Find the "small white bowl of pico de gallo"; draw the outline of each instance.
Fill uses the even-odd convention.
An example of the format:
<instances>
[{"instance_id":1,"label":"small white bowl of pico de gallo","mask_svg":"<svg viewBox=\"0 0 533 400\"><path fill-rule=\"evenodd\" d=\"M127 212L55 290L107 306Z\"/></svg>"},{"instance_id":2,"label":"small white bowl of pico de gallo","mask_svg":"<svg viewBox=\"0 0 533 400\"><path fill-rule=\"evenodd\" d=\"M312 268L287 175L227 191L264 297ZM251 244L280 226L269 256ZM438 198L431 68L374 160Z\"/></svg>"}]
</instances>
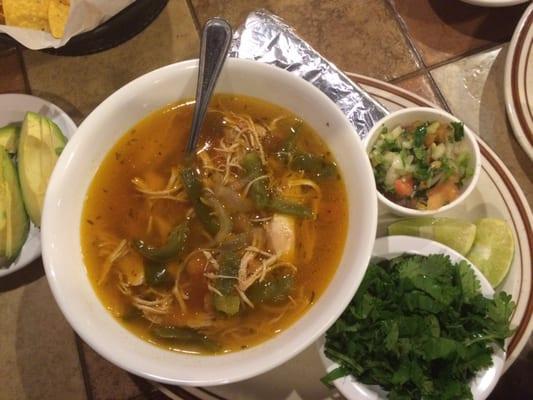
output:
<instances>
[{"instance_id":1,"label":"small white bowl of pico de gallo","mask_svg":"<svg viewBox=\"0 0 533 400\"><path fill-rule=\"evenodd\" d=\"M376 123L365 140L366 150L372 166L378 192L378 200L395 214L406 216L429 216L449 210L464 201L475 187L479 178L481 163L480 150L474 133L457 118L443 110L422 107L404 109L390 114Z\"/></svg>"}]
</instances>

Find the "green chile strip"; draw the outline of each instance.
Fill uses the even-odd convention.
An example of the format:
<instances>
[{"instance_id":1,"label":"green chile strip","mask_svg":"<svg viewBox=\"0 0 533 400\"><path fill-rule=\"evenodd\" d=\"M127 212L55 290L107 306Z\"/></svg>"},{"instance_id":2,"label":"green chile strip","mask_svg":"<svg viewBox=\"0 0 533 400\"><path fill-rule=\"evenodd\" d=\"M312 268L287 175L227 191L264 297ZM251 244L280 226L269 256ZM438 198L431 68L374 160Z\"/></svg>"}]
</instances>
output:
<instances>
[{"instance_id":1,"label":"green chile strip","mask_svg":"<svg viewBox=\"0 0 533 400\"><path fill-rule=\"evenodd\" d=\"M266 209L284 214L293 215L300 218L313 218L313 213L308 207L279 197L272 198L265 180L257 180L251 184L250 191L250 195L252 198L258 209L262 210ZM247 178L251 180L256 179L264 174L264 172L259 155L255 152L250 152L245 155L243 161L243 166L246 172Z\"/></svg>"},{"instance_id":2,"label":"green chile strip","mask_svg":"<svg viewBox=\"0 0 533 400\"><path fill-rule=\"evenodd\" d=\"M315 216L311 209L301 204L297 203L281 198L273 198L269 204L269 209L276 212L284 214L292 215L300 218L307 219L311 219Z\"/></svg>"},{"instance_id":3,"label":"green chile strip","mask_svg":"<svg viewBox=\"0 0 533 400\"><path fill-rule=\"evenodd\" d=\"M218 278L215 282L215 288L223 295L214 294L214 298L213 298L215 309L230 316L238 313L240 308L240 298L235 289L234 286L237 281L231 278ZM226 251L221 253L218 260L220 268L219 273L220 275L230 277L237 277L240 264L240 258L234 251Z\"/></svg>"},{"instance_id":4,"label":"green chile strip","mask_svg":"<svg viewBox=\"0 0 533 400\"><path fill-rule=\"evenodd\" d=\"M211 215L211 209L201 201L202 189L202 184L196 171L192 168L188 167L183 169L181 173L182 182L183 184L197 216L206 229L211 235L215 235L219 229L218 221Z\"/></svg>"},{"instance_id":5,"label":"green chile strip","mask_svg":"<svg viewBox=\"0 0 533 400\"><path fill-rule=\"evenodd\" d=\"M337 171L336 165L333 163L328 161L323 157L307 153L297 152L292 158L290 165L291 169L302 170L310 174L319 178L325 178L332 177L336 175Z\"/></svg>"},{"instance_id":6,"label":"green chile strip","mask_svg":"<svg viewBox=\"0 0 533 400\"><path fill-rule=\"evenodd\" d=\"M169 326L155 325L150 328L151 334L157 338L167 340L175 341L184 344L194 345L214 352L218 350L218 345L215 343L205 335L192 328L187 327Z\"/></svg>"},{"instance_id":7,"label":"green chile strip","mask_svg":"<svg viewBox=\"0 0 533 400\"><path fill-rule=\"evenodd\" d=\"M266 179L259 179L251 184L250 191L250 195L258 209L262 210L267 208L270 199ZM261 160L257 152L249 152L244 156L242 165L245 170L247 178L251 181L258 178L264 174Z\"/></svg>"},{"instance_id":8,"label":"green chile strip","mask_svg":"<svg viewBox=\"0 0 533 400\"><path fill-rule=\"evenodd\" d=\"M179 257L183 251L189 234L188 222L184 222L173 229L168 238L166 244L160 247L155 247L148 245L143 240L137 240L133 242L133 244L137 251L146 258L153 261L160 262L168 261L168 260Z\"/></svg>"}]
</instances>

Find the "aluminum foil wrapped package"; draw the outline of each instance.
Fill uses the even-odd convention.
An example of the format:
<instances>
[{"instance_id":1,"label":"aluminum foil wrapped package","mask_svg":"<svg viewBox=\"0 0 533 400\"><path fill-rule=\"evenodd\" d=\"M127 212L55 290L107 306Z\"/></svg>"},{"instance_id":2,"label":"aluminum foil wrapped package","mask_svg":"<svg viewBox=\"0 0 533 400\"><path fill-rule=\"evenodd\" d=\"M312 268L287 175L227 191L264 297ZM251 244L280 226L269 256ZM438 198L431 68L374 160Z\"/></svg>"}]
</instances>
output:
<instances>
[{"instance_id":1,"label":"aluminum foil wrapped package","mask_svg":"<svg viewBox=\"0 0 533 400\"><path fill-rule=\"evenodd\" d=\"M307 43L298 36L291 27L278 17L265 10L258 10L249 14L245 22L235 33L230 53L231 57L249 59L277 66L298 75L311 83L328 96L344 113L355 128L361 139L365 137L373 125L387 113L386 109L330 62L323 57Z\"/></svg>"}]
</instances>

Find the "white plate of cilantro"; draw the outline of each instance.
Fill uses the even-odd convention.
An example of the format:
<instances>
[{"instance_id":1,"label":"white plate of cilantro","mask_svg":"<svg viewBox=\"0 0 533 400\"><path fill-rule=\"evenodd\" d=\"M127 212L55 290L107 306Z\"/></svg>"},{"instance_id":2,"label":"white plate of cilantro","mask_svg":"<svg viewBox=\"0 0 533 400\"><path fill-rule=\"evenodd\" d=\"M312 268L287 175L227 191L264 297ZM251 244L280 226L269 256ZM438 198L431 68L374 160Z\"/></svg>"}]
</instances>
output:
<instances>
[{"instance_id":1,"label":"white plate of cilantro","mask_svg":"<svg viewBox=\"0 0 533 400\"><path fill-rule=\"evenodd\" d=\"M390 236L376 240L372 261L355 296L340 318L329 330L320 345L322 358L329 374L322 379L324 383L335 386L346 398L366 400L387 398L392 399L485 399L495 386L502 372L505 359L504 342L512 333L509 322L514 306L510 296L503 292L495 293L490 284L476 268L457 252L439 243L426 239L404 236Z\"/></svg>"}]
</instances>

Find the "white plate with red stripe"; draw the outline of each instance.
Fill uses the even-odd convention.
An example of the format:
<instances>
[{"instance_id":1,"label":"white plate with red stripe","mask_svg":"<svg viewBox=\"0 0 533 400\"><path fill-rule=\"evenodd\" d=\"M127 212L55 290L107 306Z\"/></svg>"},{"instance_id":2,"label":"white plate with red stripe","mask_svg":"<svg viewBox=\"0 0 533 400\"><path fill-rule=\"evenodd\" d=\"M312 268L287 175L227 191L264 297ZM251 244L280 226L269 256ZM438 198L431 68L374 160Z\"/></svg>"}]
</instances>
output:
<instances>
[{"instance_id":1,"label":"white plate with red stripe","mask_svg":"<svg viewBox=\"0 0 533 400\"><path fill-rule=\"evenodd\" d=\"M513 129L514 134L521 146L533 162L533 2L526 10L518 24L509 47L506 62L504 83L506 107L508 116Z\"/></svg>"},{"instance_id":2,"label":"white plate with red stripe","mask_svg":"<svg viewBox=\"0 0 533 400\"><path fill-rule=\"evenodd\" d=\"M477 187L464 203L445 215L474 221L479 218L492 217L506 220L513 231L516 246L514 259L506 278L496 291L503 290L512 295L517 305L510 324L516 328L514 336L508 341L504 371L512 364L527 343L533 329L531 317L533 310L532 283L533 217L527 199L512 175L495 153L480 138L479 143L482 159L482 169ZM313 399L322 400L343 398L338 392L329 390L319 381L327 372L321 361L318 346L313 345L280 367L248 380L231 384L206 388L180 387L156 384L159 389L170 398L178 400L259 400L284 399L288 400ZM435 105L416 95L387 83L362 76L350 75L369 93L391 111L409 107L435 107ZM386 235L386 227L399 217L389 214L384 210L379 211L378 237Z\"/></svg>"}]
</instances>

